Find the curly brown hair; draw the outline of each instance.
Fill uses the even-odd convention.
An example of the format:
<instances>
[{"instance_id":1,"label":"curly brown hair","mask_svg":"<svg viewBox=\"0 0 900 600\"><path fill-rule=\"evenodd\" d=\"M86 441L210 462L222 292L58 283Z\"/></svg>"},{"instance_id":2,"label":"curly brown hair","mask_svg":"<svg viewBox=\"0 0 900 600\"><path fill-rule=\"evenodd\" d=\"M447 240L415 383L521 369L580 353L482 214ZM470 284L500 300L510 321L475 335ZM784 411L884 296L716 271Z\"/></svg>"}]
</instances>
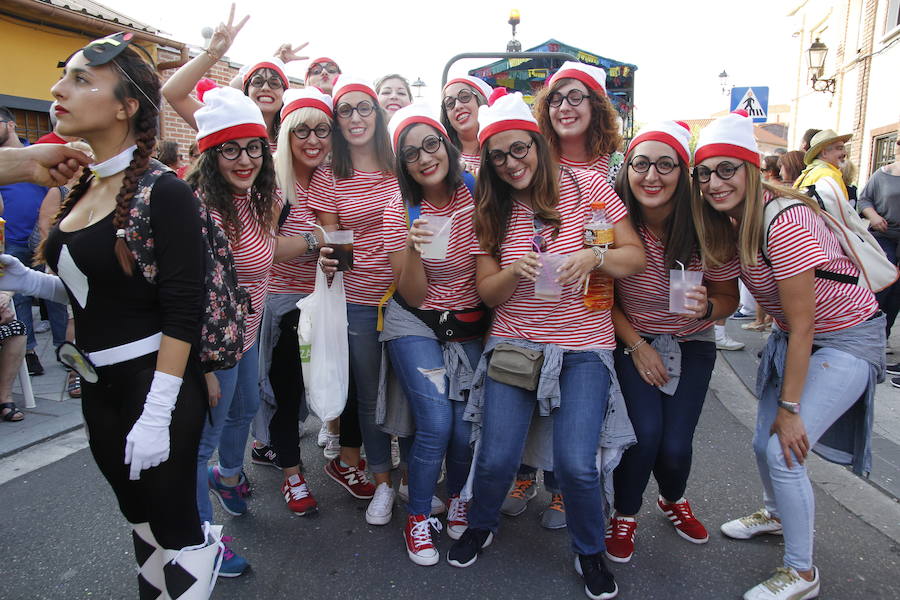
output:
<instances>
[{"instance_id":1,"label":"curly brown hair","mask_svg":"<svg viewBox=\"0 0 900 600\"><path fill-rule=\"evenodd\" d=\"M618 114L606 95L589 90L587 97L590 108L591 117L585 142L585 147L591 157L610 154L618 150L622 144L623 139L620 130ZM560 148L559 137L552 125L549 113L549 96L571 80L563 78L552 85L542 88L536 97L534 102L536 117L541 130L548 142L552 151L556 157L560 158Z\"/></svg>"}]
</instances>

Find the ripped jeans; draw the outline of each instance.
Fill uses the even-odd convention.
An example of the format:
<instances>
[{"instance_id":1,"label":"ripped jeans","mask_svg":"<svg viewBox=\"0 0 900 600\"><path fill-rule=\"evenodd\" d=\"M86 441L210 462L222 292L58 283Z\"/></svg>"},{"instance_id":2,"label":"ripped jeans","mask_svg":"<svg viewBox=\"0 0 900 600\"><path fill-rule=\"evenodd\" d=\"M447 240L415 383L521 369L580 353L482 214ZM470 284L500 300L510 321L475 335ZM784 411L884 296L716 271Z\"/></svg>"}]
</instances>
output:
<instances>
[{"instance_id":1,"label":"ripped jeans","mask_svg":"<svg viewBox=\"0 0 900 600\"><path fill-rule=\"evenodd\" d=\"M417 427L408 459L409 477L409 494L408 513L415 515L430 515L431 501L445 456L447 467L447 491L449 496L458 495L468 477L472 456L470 444L471 424L463 420L466 401L456 401L448 399L448 385L441 343L437 340L411 335L387 341L387 346L392 365L410 405ZM481 340L473 340L462 344L471 366L477 365L482 351Z\"/></svg>"}]
</instances>

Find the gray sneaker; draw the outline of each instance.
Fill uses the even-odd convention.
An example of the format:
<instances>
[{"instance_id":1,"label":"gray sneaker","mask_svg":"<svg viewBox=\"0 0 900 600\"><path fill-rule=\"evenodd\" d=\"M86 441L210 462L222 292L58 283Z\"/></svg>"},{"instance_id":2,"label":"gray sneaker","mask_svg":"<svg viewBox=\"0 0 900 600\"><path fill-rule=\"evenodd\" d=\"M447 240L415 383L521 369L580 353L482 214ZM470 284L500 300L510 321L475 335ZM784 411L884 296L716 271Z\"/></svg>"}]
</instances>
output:
<instances>
[{"instance_id":1,"label":"gray sneaker","mask_svg":"<svg viewBox=\"0 0 900 600\"><path fill-rule=\"evenodd\" d=\"M550 503L541 515L541 525L545 528L553 530L567 528L565 508L562 495L560 494L552 494Z\"/></svg>"},{"instance_id":2,"label":"gray sneaker","mask_svg":"<svg viewBox=\"0 0 900 600\"><path fill-rule=\"evenodd\" d=\"M517 516L521 514L526 510L528 501L537 495L536 482L532 475L531 478L517 479L509 492L502 505L500 511L507 516Z\"/></svg>"}]
</instances>

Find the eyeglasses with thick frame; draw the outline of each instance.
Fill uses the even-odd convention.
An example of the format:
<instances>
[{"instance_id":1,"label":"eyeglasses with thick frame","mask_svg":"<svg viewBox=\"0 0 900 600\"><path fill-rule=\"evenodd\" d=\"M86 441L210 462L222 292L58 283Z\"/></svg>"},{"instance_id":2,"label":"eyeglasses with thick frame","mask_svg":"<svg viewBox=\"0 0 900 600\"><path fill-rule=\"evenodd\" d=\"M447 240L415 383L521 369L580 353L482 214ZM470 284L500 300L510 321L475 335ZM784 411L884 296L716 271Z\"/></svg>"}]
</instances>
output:
<instances>
[{"instance_id":1,"label":"eyeglasses with thick frame","mask_svg":"<svg viewBox=\"0 0 900 600\"><path fill-rule=\"evenodd\" d=\"M650 167L655 167L658 174L662 175L666 175L670 173L680 165L675 160L667 156L663 156L654 161L650 161L648 157L641 155L637 155L628 163L634 172L643 174L649 171Z\"/></svg>"},{"instance_id":2,"label":"eyeglasses with thick frame","mask_svg":"<svg viewBox=\"0 0 900 600\"><path fill-rule=\"evenodd\" d=\"M215 149L217 153L227 160L232 161L239 159L242 153L246 152L247 156L252 159L257 159L263 156L268 147L268 143L260 139L249 142L246 146L241 146L237 143L232 141L226 142L220 145Z\"/></svg>"},{"instance_id":3,"label":"eyeglasses with thick frame","mask_svg":"<svg viewBox=\"0 0 900 600\"><path fill-rule=\"evenodd\" d=\"M308 75L316 76L321 75L323 71L327 72L329 74L338 74L340 71L338 67L333 63L318 63L311 66L308 70Z\"/></svg>"},{"instance_id":4,"label":"eyeglasses with thick frame","mask_svg":"<svg viewBox=\"0 0 900 600\"><path fill-rule=\"evenodd\" d=\"M567 101L570 106L574 107L580 105L585 98L589 98L591 95L578 89L572 89L565 95L559 92L552 92L548 97L548 104L552 107L557 108L562 105L563 100Z\"/></svg>"},{"instance_id":5,"label":"eyeglasses with thick frame","mask_svg":"<svg viewBox=\"0 0 900 600\"><path fill-rule=\"evenodd\" d=\"M474 98L475 94L469 90L463 89L455 96L447 96L442 99L442 104L446 112L452 111L458 101L462 104L468 104Z\"/></svg>"},{"instance_id":6,"label":"eyeglasses with thick frame","mask_svg":"<svg viewBox=\"0 0 900 600\"><path fill-rule=\"evenodd\" d=\"M302 125L291 130L291 132L298 140L307 140L313 132L317 138L324 139L330 136L332 132L331 126L325 123L321 123L312 129L304 125Z\"/></svg>"},{"instance_id":7,"label":"eyeglasses with thick frame","mask_svg":"<svg viewBox=\"0 0 900 600\"><path fill-rule=\"evenodd\" d=\"M284 83L279 76L271 76L267 78L260 75L254 75L249 81L250 86L257 88L261 88L267 84L270 89L284 89Z\"/></svg>"},{"instance_id":8,"label":"eyeglasses with thick frame","mask_svg":"<svg viewBox=\"0 0 900 600\"><path fill-rule=\"evenodd\" d=\"M405 146L400 149L399 155L407 164L413 164L419 160L423 150L429 154L434 154L439 150L444 140L442 136L434 135L429 135L424 138L421 146L418 147L410 145Z\"/></svg>"},{"instance_id":9,"label":"eyeglasses with thick frame","mask_svg":"<svg viewBox=\"0 0 900 600\"><path fill-rule=\"evenodd\" d=\"M347 119L351 118L353 111L356 111L360 117L366 118L373 113L375 109L375 105L371 101L363 100L355 106L353 106L348 103L340 103L335 111L340 118Z\"/></svg>"},{"instance_id":10,"label":"eyeglasses with thick frame","mask_svg":"<svg viewBox=\"0 0 900 600\"><path fill-rule=\"evenodd\" d=\"M736 165L728 161L724 161L717 164L714 169L709 169L708 167L701 165L694 168L694 177L701 183L709 183L713 171L721 181L728 180L732 178L740 167L744 166L743 162Z\"/></svg>"},{"instance_id":11,"label":"eyeglasses with thick frame","mask_svg":"<svg viewBox=\"0 0 900 600\"><path fill-rule=\"evenodd\" d=\"M516 159L520 160L526 157L534 143L533 139L532 141L528 143L517 141L511 144L508 151L497 150L493 150L488 153L488 158L495 167L501 167L506 164L508 155Z\"/></svg>"}]
</instances>

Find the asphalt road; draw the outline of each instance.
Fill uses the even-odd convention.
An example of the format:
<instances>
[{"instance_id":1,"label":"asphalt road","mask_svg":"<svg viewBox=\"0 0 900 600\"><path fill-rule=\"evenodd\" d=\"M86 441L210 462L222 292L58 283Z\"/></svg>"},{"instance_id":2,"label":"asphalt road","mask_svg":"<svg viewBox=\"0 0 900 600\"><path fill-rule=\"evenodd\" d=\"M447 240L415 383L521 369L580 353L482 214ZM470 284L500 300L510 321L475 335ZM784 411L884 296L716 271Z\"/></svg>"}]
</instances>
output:
<instances>
[{"instance_id":1,"label":"asphalt road","mask_svg":"<svg viewBox=\"0 0 900 600\"><path fill-rule=\"evenodd\" d=\"M288 512L279 493L280 473L271 468L251 465L246 468L255 488L250 513L236 518L217 512L226 534L236 536L234 547L252 562L252 571L239 579L219 580L213 599L378 599L584 598L565 531L546 531L539 526L539 512L549 497L542 491L521 517L505 518L499 535L474 566L460 571L443 561L451 540L442 534L437 541L443 560L434 567L419 567L408 561L402 538L404 509L397 503L392 522L381 528L364 523L365 501L353 499L322 473L324 459L310 434L302 440L308 480L320 507L318 515L297 518ZM0 486L0 598L13 600L103 598L137 598L129 527L117 510L113 496L85 449ZM655 507L655 484L651 482L639 520L634 559L628 565L612 565L623 599L735 599L781 564L782 544L778 536L741 542L725 539L717 526L727 519L748 514L761 506L758 478L750 449L751 433L710 393L696 437L694 469L687 496L712 535L708 545L697 546L680 539ZM817 489L816 563L822 575L822 599L900 599L900 547Z\"/></svg>"}]
</instances>

